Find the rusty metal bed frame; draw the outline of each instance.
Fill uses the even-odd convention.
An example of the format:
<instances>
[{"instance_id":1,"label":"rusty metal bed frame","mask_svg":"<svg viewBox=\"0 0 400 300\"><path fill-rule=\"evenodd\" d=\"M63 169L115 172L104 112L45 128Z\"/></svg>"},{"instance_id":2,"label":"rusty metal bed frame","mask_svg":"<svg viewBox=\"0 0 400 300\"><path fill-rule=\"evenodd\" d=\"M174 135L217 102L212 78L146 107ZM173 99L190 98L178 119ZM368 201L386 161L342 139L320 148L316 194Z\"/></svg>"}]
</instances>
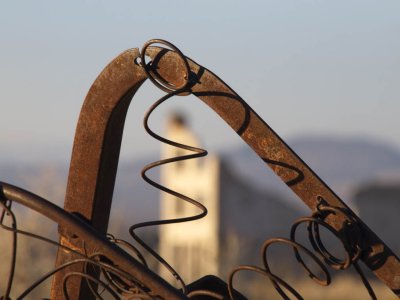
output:
<instances>
[{"instance_id":1,"label":"rusty metal bed frame","mask_svg":"<svg viewBox=\"0 0 400 300\"><path fill-rule=\"evenodd\" d=\"M1 299L10 299L15 266L17 234L26 234L38 239L42 237L19 230L12 209L12 202L21 204L44 215L59 224L60 243L42 239L59 247L55 269L42 277L16 299L22 299L45 280L52 278L51 299L90 299L101 298L96 288L101 287L109 292L114 299L226 299L240 299L245 298L233 289L233 278L237 272L246 270L256 272L268 277L282 298L289 299L288 293L299 300L302 296L270 270L267 257L268 248L275 243L284 243L293 248L296 257L313 279L321 284L329 285L330 277L326 265L336 269L346 269L353 265L360 275L372 299L377 298L357 263L361 261L400 298L400 260L380 238L367 227L351 210L251 108L245 101L212 72L183 55L175 46L163 40L151 40L140 49L127 50L114 59L101 73L91 87L83 104L76 131L65 200L63 209L42 198L7 183L0 183L1 227L12 232L10 272L5 291ZM207 277L193 284L185 285L177 273L151 249L147 249L159 260L167 266L182 285L180 289L172 286L146 266L134 247L135 257L116 244L116 240L107 236L108 225L125 117L132 98L146 79L150 79L155 85L167 92L150 110L145 122L145 127L152 136L163 142L192 151L193 154L154 163L147 166L143 172L144 180L197 206L201 211L198 215L170 221L162 220L131 226L131 234L142 246L150 248L133 233L139 227L194 220L203 217L207 212L206 208L194 200L153 182L145 174L147 170L163 164L206 155L206 151L167 140L151 131L146 123L149 115L157 106L171 97L191 94L196 96L213 110L230 126L312 211L312 215L295 221L292 227L290 239L278 238L267 240L262 249L264 266L240 266L233 270L226 284L214 277ZM335 235L342 243L346 253L345 259L335 258L324 246L319 236L319 227L324 227ZM298 225L304 222L307 226L314 253L296 242L295 232ZM303 261L304 254L316 261L325 274L325 278L320 278L311 271ZM98 279L101 272L106 279L106 283ZM11 225L5 225L6 218L11 218Z\"/></svg>"}]
</instances>

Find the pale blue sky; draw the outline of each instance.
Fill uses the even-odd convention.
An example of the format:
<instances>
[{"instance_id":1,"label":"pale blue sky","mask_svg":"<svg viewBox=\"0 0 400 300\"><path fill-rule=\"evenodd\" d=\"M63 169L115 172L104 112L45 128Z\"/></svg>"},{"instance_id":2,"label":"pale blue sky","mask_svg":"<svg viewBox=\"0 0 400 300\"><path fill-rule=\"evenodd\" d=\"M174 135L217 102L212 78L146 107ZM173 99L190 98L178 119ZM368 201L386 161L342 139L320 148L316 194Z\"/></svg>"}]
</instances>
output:
<instances>
[{"instance_id":1,"label":"pale blue sky","mask_svg":"<svg viewBox=\"0 0 400 300\"><path fill-rule=\"evenodd\" d=\"M282 1L86 1L0 1L0 113L0 161L15 159L22 161L69 160L75 126L83 99L95 77L112 58L127 48L140 47L149 38L162 38L171 41L187 55L216 73L234 89L284 138L307 134L328 134L377 138L400 148L400 83L400 1ZM179 98L154 117L155 128L160 128L166 113L180 104L187 110L206 145L212 149L238 144L239 140L220 120L193 98ZM143 113L161 93L148 83L132 103L126 126L122 157L128 159L157 149L158 145L145 136L140 126Z\"/></svg>"}]
</instances>

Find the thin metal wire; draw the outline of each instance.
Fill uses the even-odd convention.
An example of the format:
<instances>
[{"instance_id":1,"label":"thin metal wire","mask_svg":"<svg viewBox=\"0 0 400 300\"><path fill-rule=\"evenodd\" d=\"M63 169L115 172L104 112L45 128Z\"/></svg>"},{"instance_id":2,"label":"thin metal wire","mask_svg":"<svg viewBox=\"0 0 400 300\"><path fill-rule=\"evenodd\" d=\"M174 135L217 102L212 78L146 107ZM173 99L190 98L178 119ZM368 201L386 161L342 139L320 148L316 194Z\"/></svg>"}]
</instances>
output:
<instances>
[{"instance_id":1,"label":"thin metal wire","mask_svg":"<svg viewBox=\"0 0 400 300\"><path fill-rule=\"evenodd\" d=\"M108 284L113 287L113 289L121 293L132 294L132 282L127 282L121 274L118 274L112 269L100 267L100 270ZM95 266L93 267L98 267L104 265L108 266L108 265L112 266L114 264L106 256L101 253L94 253L89 257L93 260L98 262L100 264L93 264L90 260L86 265L85 263L84 273L89 273L87 270L88 265ZM139 285L141 284L131 277L130 281L134 281L134 285ZM94 289L89 282L88 283L90 288ZM144 289L146 287L141 287Z\"/></svg>"},{"instance_id":2,"label":"thin metal wire","mask_svg":"<svg viewBox=\"0 0 400 300\"><path fill-rule=\"evenodd\" d=\"M7 285L5 290L4 299L8 299L10 294L13 282L15 271L17 255L17 232L16 234L17 225L16 218L14 214L11 210L12 201L4 201L0 198L0 204L3 208L0 219L0 226L4 229L11 228L3 224L4 218L6 214L11 217L12 240L11 253L10 268Z\"/></svg>"},{"instance_id":3,"label":"thin metal wire","mask_svg":"<svg viewBox=\"0 0 400 300\"><path fill-rule=\"evenodd\" d=\"M148 267L147 261L146 260L143 255L137 248L127 241L122 239L116 238L113 234L109 233L107 233L107 236L110 241L115 244L135 254L135 255L139 260L141 263L147 267Z\"/></svg>"},{"instance_id":4,"label":"thin metal wire","mask_svg":"<svg viewBox=\"0 0 400 300\"><path fill-rule=\"evenodd\" d=\"M234 299L234 278L237 273L245 271L255 272L264 276L271 280L274 286L282 286L288 291L295 297L300 300L303 299L299 293L291 286L285 281L279 277L272 273L266 270L256 266L244 265L239 266L230 273L229 277L228 288L230 299ZM290 299L284 292L280 293L281 287L278 291L284 299Z\"/></svg>"},{"instance_id":5,"label":"thin metal wire","mask_svg":"<svg viewBox=\"0 0 400 300\"><path fill-rule=\"evenodd\" d=\"M63 279L63 294L65 299L68 300L70 299L68 295L67 284L68 280L72 277L81 277L103 287L104 289L108 291L111 296L115 299L119 300L121 299L118 295L108 284L97 278L88 274L81 272L71 272L67 274L66 274L64 278ZM102 296L97 293L96 292L95 296L100 299L104 299Z\"/></svg>"},{"instance_id":6,"label":"thin metal wire","mask_svg":"<svg viewBox=\"0 0 400 300\"><path fill-rule=\"evenodd\" d=\"M187 295L189 298L201 296L206 296L208 300L209 299L222 300L224 300L224 296L216 292L205 290L197 290L195 291L189 292Z\"/></svg>"},{"instance_id":7,"label":"thin metal wire","mask_svg":"<svg viewBox=\"0 0 400 300\"><path fill-rule=\"evenodd\" d=\"M73 260L61 265L54 269L48 272L42 276L23 292L17 299L22 299L28 295L31 291L37 287L46 280L48 279L56 273L63 269L75 264L80 264L82 263L86 264L90 263L102 269L109 270L109 272L113 272L124 276L128 278L132 281L136 280L129 274L112 265L107 264L102 262L96 261L88 257Z\"/></svg>"}]
</instances>

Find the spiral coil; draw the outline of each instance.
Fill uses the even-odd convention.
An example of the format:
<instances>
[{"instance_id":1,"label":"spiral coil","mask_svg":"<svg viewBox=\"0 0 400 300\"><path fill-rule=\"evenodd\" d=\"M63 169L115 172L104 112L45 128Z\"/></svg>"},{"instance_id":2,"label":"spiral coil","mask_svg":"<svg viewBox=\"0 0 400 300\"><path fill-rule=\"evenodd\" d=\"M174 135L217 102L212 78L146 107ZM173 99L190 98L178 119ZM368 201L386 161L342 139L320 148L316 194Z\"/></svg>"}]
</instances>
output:
<instances>
[{"instance_id":1,"label":"spiral coil","mask_svg":"<svg viewBox=\"0 0 400 300\"><path fill-rule=\"evenodd\" d=\"M174 196L180 200L195 206L200 212L196 215L171 219L151 221L141 223L133 225L129 228L129 232L136 242L137 242L168 270L181 286L183 292L186 293L186 284L182 278L167 261L163 258L153 249L142 240L135 232L137 229L146 227L180 223L192 221L200 219L207 215L207 208L196 200L171 189L160 184L148 177L147 172L152 169L160 166L185 160L194 159L206 156L208 152L203 149L180 143L167 139L159 135L152 130L149 125L149 119L154 110L170 98L183 94L187 94L191 92L190 88L191 82L189 79L191 77L189 64L187 60L180 50L170 43L160 39L147 42L143 47L141 53L141 63L150 80L157 86L168 93L162 97L151 106L145 115L143 123L146 132L155 139L168 145L184 150L192 152L193 153L160 160L146 165L142 170L141 174L143 179L149 184L159 190ZM146 49L153 44L162 44L171 48L177 53L183 62L187 73L184 77L184 82L181 86L176 86L166 81L155 72L152 71L152 62L146 63L145 59Z\"/></svg>"},{"instance_id":2,"label":"spiral coil","mask_svg":"<svg viewBox=\"0 0 400 300\"><path fill-rule=\"evenodd\" d=\"M234 277L238 272L245 271L255 272L268 278L271 282L275 289L283 299L290 299L288 292L297 299L303 299L301 295L290 285L284 280L273 273L270 267L268 256L268 249L274 244L282 244L290 246L294 250L295 257L310 278L320 285L328 286L331 282L331 276L328 270L327 266L335 270L346 270L353 266L355 270L359 275L371 299L377 299L373 290L367 279L358 264L358 261L362 252L361 243L361 230L358 226L356 219L344 210L340 208L330 206L325 202L323 198L319 197L319 202L315 210L310 217L303 217L296 220L293 224L290 231L290 239L284 238L272 238L265 241L261 249L263 264L263 268L247 265L240 266L233 270L229 277L229 291L231 300L233 300ZM341 243L343 247L345 255L344 260L333 255L327 248L322 241L320 233L320 227L324 228L334 235ZM308 239L312 247L312 251L296 241L296 234L297 230L301 224L307 224ZM345 221L345 231L339 232L332 226L327 223L326 219L333 216L342 217ZM316 263L323 274L324 278L322 278L312 271L303 258L300 253L307 255L310 259Z\"/></svg>"}]
</instances>

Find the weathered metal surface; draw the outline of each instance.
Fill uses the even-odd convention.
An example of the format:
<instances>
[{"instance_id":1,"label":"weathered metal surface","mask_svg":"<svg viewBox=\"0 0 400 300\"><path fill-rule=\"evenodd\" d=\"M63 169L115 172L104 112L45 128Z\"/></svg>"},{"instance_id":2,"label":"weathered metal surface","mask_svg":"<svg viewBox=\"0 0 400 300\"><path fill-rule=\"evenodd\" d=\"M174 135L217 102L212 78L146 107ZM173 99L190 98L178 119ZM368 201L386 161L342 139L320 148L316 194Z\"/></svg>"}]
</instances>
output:
<instances>
[{"instance_id":1,"label":"weathered metal surface","mask_svg":"<svg viewBox=\"0 0 400 300\"><path fill-rule=\"evenodd\" d=\"M128 107L133 95L147 77L144 71L135 61L139 56L139 49L132 49L121 54L108 65L97 78L90 89L83 104L76 131L71 161L64 207L66 211L76 213L91 224L94 228L105 234L107 230L117 167L125 118ZM80 299L91 299L94 295L86 288L81 288L85 281L81 278L76 277L71 279L69 291L70 299L77 299L81 291ZM60 299L62 278L76 266L64 270L55 275L52 288L52 298ZM82 250L82 239L73 239L68 232L61 232L61 244L73 245ZM74 254L60 249L58 253L56 266L74 259Z\"/></svg>"}]
</instances>

